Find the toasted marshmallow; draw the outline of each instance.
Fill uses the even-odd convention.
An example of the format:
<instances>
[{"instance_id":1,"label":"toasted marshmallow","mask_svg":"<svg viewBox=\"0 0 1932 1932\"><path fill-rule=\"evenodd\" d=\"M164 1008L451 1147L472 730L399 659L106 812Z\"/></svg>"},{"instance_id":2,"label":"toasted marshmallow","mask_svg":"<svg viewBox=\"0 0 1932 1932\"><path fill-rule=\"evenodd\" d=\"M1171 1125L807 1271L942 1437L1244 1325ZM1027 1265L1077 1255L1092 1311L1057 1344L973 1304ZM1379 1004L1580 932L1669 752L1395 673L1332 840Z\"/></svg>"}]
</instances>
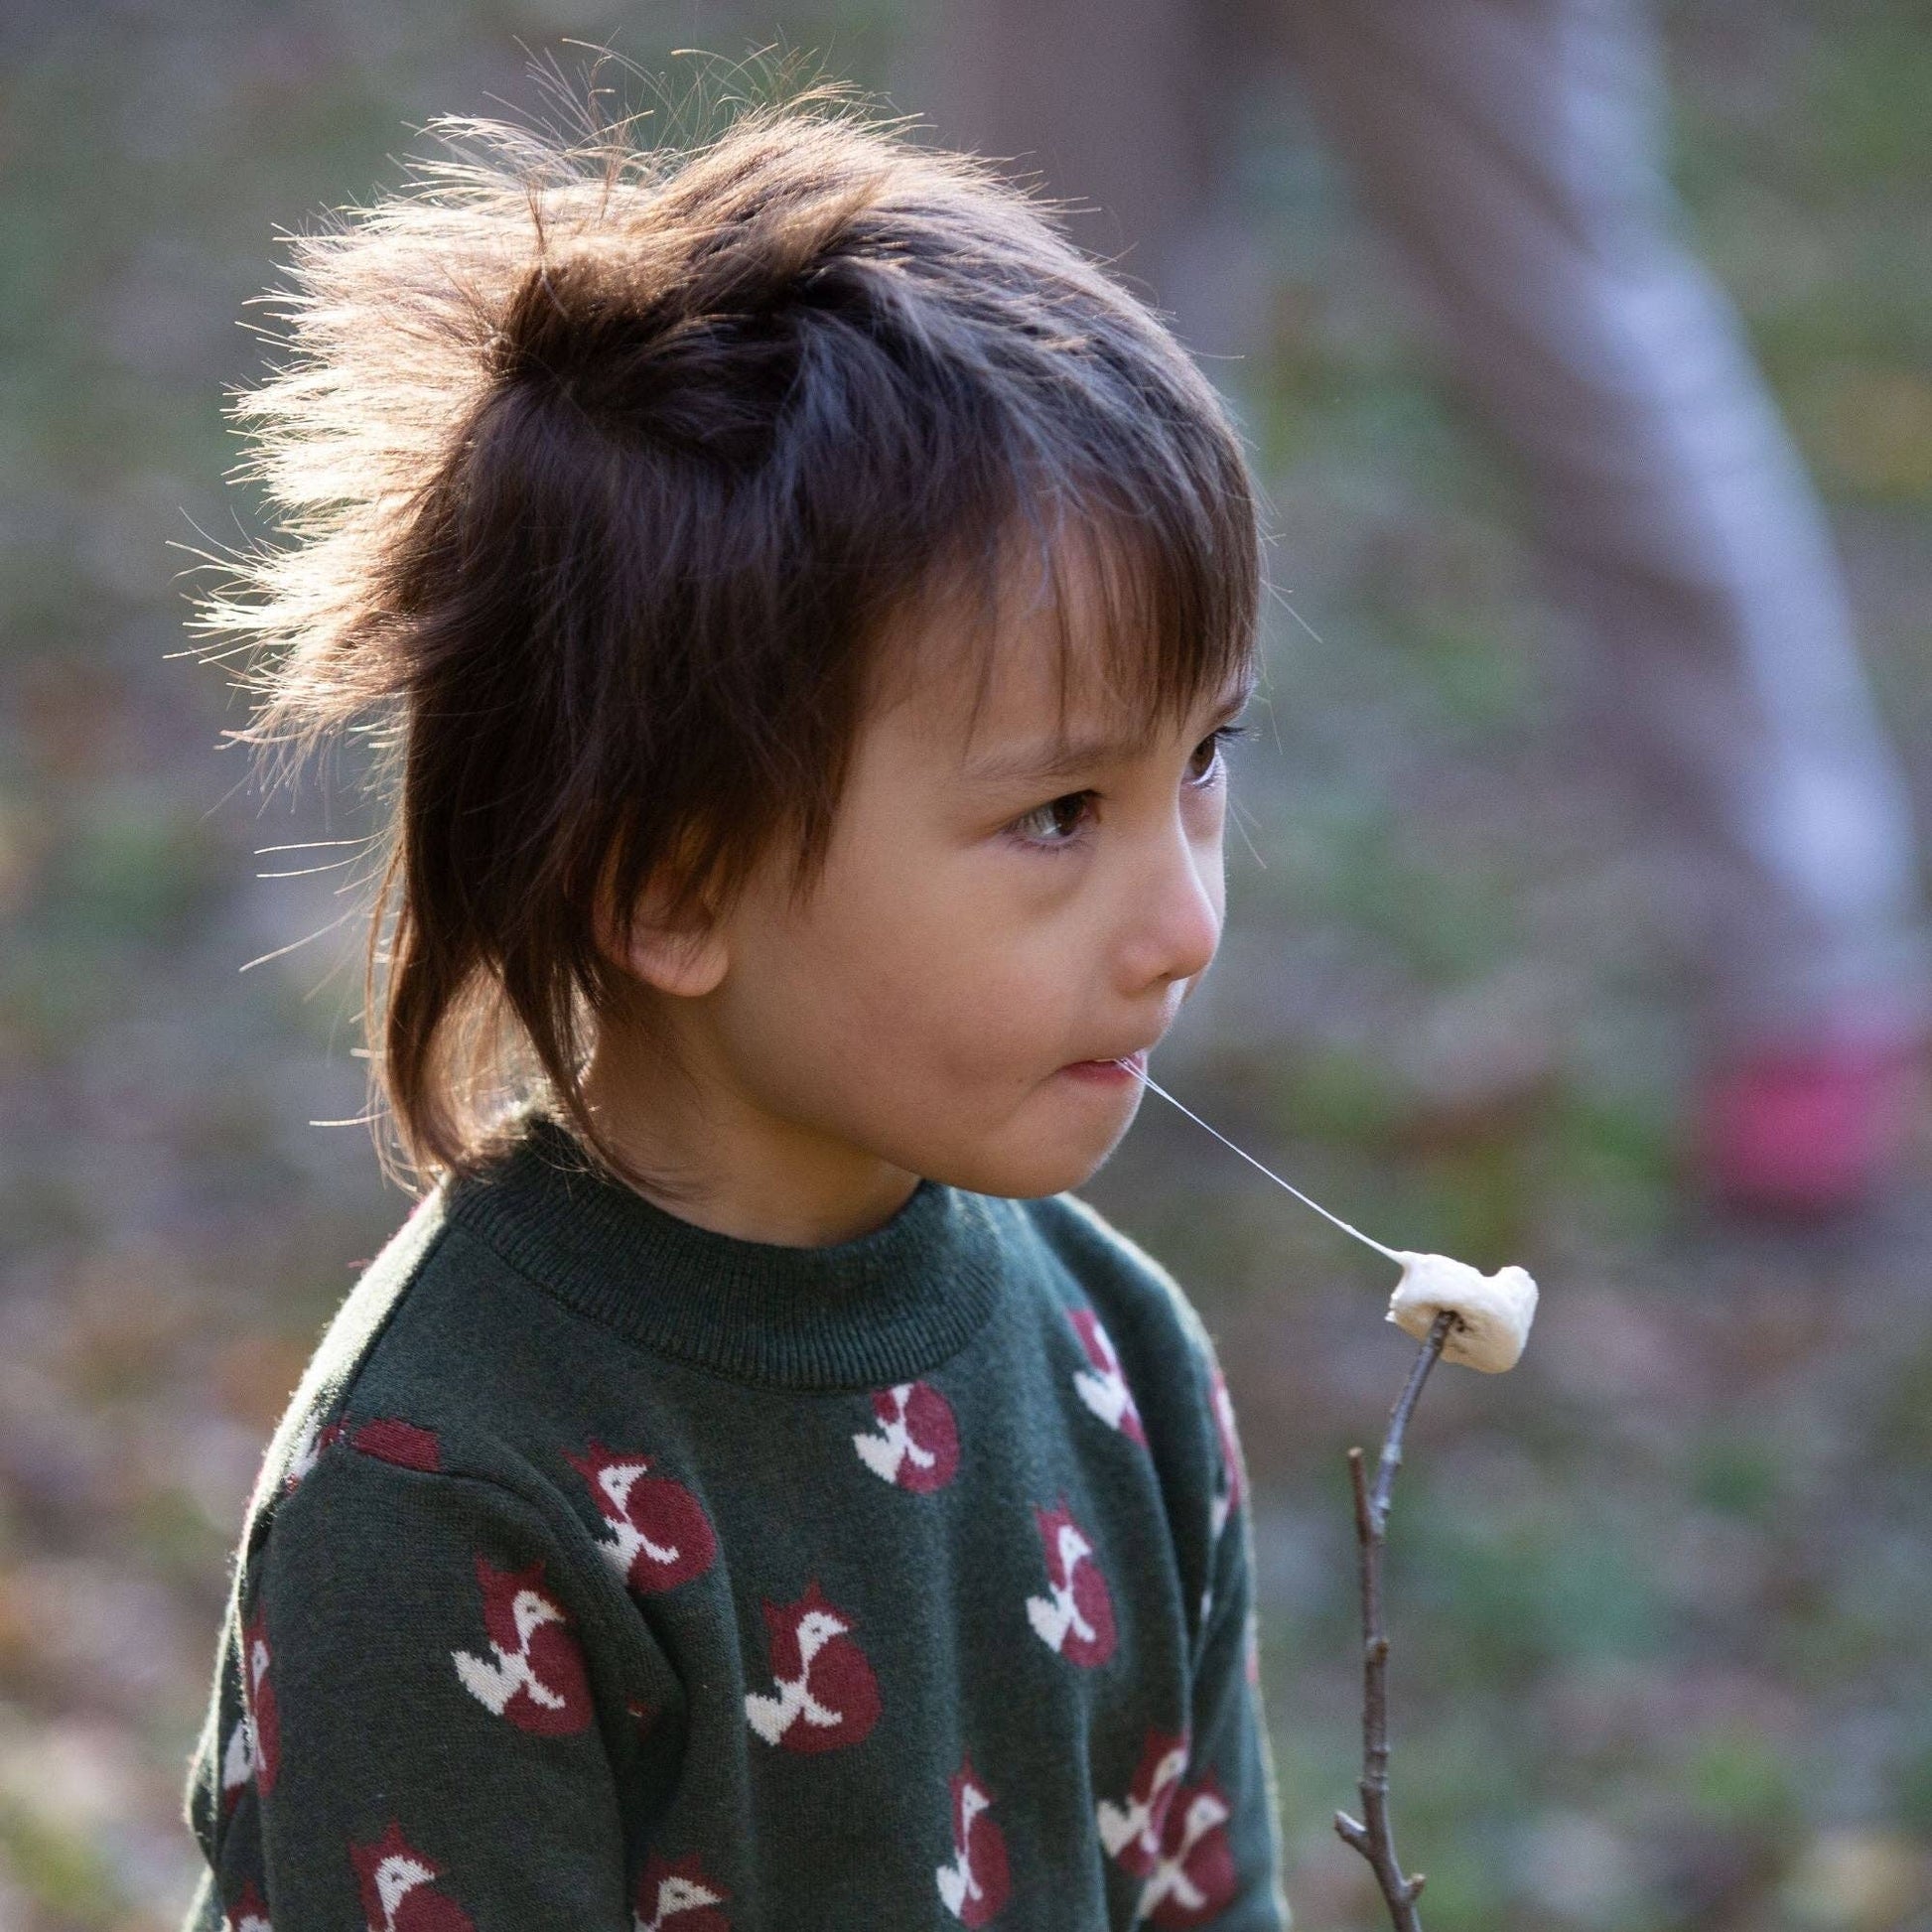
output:
<instances>
[{"instance_id":1,"label":"toasted marshmallow","mask_svg":"<svg viewBox=\"0 0 1932 1932\"><path fill-rule=\"evenodd\" d=\"M1508 1371L1521 1356L1537 1307L1539 1293L1534 1279L1520 1266L1509 1266L1488 1277L1464 1263L1441 1255L1396 1251L1404 1272L1391 1298L1387 1319L1418 1338L1426 1338L1437 1316L1447 1308L1460 1317L1460 1326L1451 1326L1443 1350L1445 1359L1490 1373Z\"/></svg>"}]
</instances>

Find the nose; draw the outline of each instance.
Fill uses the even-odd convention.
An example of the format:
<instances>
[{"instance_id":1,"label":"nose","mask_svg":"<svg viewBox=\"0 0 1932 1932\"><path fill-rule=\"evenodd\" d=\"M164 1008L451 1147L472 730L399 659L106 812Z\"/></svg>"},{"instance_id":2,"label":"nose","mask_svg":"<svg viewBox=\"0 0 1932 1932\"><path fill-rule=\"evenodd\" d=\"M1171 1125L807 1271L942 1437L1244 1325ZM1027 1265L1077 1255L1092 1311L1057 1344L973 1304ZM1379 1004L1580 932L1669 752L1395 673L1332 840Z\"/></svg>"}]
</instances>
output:
<instances>
[{"instance_id":1,"label":"nose","mask_svg":"<svg viewBox=\"0 0 1932 1932\"><path fill-rule=\"evenodd\" d=\"M1161 841L1159 851L1131 887L1131 939L1123 954L1129 990L1139 993L1193 979L1204 972L1216 952L1223 919L1224 878L1220 840L1195 838L1177 818Z\"/></svg>"}]
</instances>

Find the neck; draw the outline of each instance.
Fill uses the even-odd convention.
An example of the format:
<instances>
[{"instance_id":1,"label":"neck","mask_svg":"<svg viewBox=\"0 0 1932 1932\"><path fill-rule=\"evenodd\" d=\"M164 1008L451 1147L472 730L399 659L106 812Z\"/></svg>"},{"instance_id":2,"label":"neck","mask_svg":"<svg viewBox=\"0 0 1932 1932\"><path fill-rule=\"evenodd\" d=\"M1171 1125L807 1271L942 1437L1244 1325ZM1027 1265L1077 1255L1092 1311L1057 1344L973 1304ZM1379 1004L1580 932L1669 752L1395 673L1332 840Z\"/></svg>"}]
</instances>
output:
<instances>
[{"instance_id":1,"label":"neck","mask_svg":"<svg viewBox=\"0 0 1932 1932\"><path fill-rule=\"evenodd\" d=\"M700 1035L667 1041L641 1026L612 1025L601 1032L582 1085L598 1128L632 1168L661 1181L636 1188L655 1204L697 1226L745 1240L796 1247L821 1247L860 1238L890 1219L917 1187L918 1175L762 1107L731 1081Z\"/></svg>"}]
</instances>

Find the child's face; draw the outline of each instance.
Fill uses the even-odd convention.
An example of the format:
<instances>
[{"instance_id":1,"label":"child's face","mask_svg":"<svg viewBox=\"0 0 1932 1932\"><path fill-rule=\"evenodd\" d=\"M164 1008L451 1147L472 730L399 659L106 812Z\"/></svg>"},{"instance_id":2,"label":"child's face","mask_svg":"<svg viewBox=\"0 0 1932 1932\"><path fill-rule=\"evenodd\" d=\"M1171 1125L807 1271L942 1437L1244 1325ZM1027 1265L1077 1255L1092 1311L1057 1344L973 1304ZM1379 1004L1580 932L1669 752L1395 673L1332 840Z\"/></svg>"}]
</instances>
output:
<instances>
[{"instance_id":1,"label":"child's face","mask_svg":"<svg viewBox=\"0 0 1932 1932\"><path fill-rule=\"evenodd\" d=\"M1080 1183L1103 1162L1130 1124L1141 1093L1137 1077L1105 1063L1156 1043L1214 955L1223 919L1225 772L1217 731L1242 708L1248 687L1210 694L1180 726L1148 736L1144 721L1077 687L1069 696L1065 739L1080 750L1055 762L1057 632L1050 613L1035 607L1001 623L988 698L970 735L971 681L934 620L910 661L947 666L912 676L863 722L823 875L801 906L789 903L780 870L760 870L722 927L725 975L702 1001L707 1062L737 1085L741 1102L814 1141L813 1159L850 1153L980 1192L1031 1197Z\"/></svg>"}]
</instances>

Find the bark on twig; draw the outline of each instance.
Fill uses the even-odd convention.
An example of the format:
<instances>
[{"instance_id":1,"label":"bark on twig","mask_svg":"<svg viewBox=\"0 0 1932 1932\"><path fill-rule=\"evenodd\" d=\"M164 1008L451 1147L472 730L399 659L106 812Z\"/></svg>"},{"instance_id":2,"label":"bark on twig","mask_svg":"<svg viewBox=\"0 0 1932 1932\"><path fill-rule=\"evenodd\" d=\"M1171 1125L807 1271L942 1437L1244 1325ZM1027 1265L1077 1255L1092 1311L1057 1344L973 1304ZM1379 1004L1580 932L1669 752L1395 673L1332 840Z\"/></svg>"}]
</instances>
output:
<instances>
[{"instance_id":1,"label":"bark on twig","mask_svg":"<svg viewBox=\"0 0 1932 1932\"><path fill-rule=\"evenodd\" d=\"M1362 1449L1348 1450L1360 1561L1360 1588L1364 1642L1362 1822L1339 1810L1334 1821L1338 1835L1368 1860L1385 1898L1396 1932L1422 1932L1415 1902L1425 1885L1424 1874L1405 1877L1396 1854L1389 1815L1388 1740L1386 1677L1389 1641L1384 1625L1381 1564L1393 1479L1401 1462L1405 1432L1424 1385L1458 1317L1447 1309L1435 1320L1393 1410L1372 1488L1367 1480Z\"/></svg>"}]
</instances>

